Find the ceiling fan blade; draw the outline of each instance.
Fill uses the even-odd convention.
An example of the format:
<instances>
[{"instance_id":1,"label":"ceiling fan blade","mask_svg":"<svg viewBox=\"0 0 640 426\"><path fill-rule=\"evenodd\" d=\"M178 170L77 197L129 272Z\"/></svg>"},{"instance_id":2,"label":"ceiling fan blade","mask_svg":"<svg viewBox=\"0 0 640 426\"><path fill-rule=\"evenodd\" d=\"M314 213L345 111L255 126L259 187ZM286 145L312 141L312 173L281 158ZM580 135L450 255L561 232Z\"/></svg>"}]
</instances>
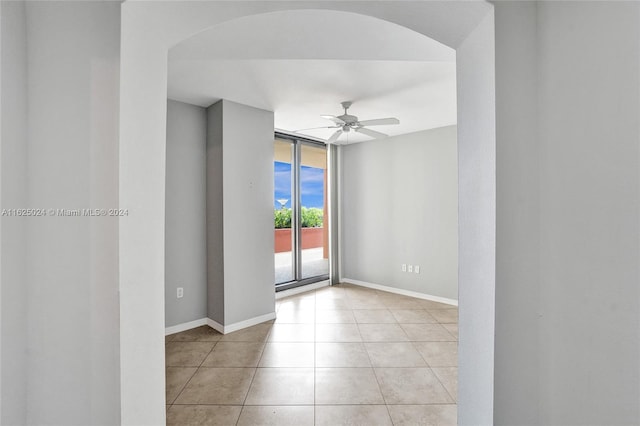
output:
<instances>
[{"instance_id":1,"label":"ceiling fan blade","mask_svg":"<svg viewBox=\"0 0 640 426\"><path fill-rule=\"evenodd\" d=\"M379 132L375 131L361 127L357 127L353 129L355 130L355 131L366 135L375 138L383 138L388 136L389 135Z\"/></svg>"},{"instance_id":2,"label":"ceiling fan blade","mask_svg":"<svg viewBox=\"0 0 640 426\"><path fill-rule=\"evenodd\" d=\"M343 130L341 129L339 129L328 138L327 141L328 143L332 143L336 141L340 136L343 132Z\"/></svg>"},{"instance_id":3,"label":"ceiling fan blade","mask_svg":"<svg viewBox=\"0 0 640 426\"><path fill-rule=\"evenodd\" d=\"M322 118L327 119L332 121L336 124L341 126L347 123L344 122L344 121L337 117L332 115L321 115Z\"/></svg>"},{"instance_id":4,"label":"ceiling fan blade","mask_svg":"<svg viewBox=\"0 0 640 426\"><path fill-rule=\"evenodd\" d=\"M293 132L297 133L303 131L320 129L337 128L342 127L340 126L325 126L321 127L307 128L295 130Z\"/></svg>"},{"instance_id":5,"label":"ceiling fan blade","mask_svg":"<svg viewBox=\"0 0 640 426\"><path fill-rule=\"evenodd\" d=\"M361 126L366 126L387 125L396 125L400 123L400 121L396 118L383 118L381 119L376 119L360 121L359 124Z\"/></svg>"}]
</instances>

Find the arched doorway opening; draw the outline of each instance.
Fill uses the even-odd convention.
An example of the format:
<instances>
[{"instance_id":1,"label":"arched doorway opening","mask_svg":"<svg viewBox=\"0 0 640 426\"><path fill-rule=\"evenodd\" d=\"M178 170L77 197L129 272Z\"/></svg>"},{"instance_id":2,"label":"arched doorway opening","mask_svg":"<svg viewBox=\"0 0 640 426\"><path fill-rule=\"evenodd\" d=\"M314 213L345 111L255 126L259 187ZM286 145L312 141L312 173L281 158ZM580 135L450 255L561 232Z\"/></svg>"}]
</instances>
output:
<instances>
[{"instance_id":1,"label":"arched doorway opening","mask_svg":"<svg viewBox=\"0 0 640 426\"><path fill-rule=\"evenodd\" d=\"M460 368L459 423L491 423L493 414L493 351L495 266L495 155L493 39L493 9L488 3L419 2L404 4L369 2L158 2L128 2L123 5L121 85L120 186L120 206L128 207L133 214L120 222L121 385L122 424L156 424L164 421L164 360L162 349L164 334L164 208L167 53L172 46L206 29L234 18L281 10L326 9L359 13L395 23L447 44L457 50L458 98L459 189L459 234Z\"/></svg>"}]
</instances>

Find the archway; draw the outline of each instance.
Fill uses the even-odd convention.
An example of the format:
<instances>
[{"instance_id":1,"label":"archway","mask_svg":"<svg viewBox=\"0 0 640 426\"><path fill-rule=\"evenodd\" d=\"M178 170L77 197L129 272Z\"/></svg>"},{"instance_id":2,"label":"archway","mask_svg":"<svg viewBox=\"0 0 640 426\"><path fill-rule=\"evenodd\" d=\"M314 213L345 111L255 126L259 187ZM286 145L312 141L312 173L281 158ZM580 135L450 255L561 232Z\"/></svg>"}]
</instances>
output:
<instances>
[{"instance_id":1,"label":"archway","mask_svg":"<svg viewBox=\"0 0 640 426\"><path fill-rule=\"evenodd\" d=\"M374 17L404 26L457 49L459 176L459 232L460 368L459 423L489 424L493 418L493 358L495 263L495 132L493 10L489 4L482 2L417 2L405 4L358 1L350 2L219 2L206 2L126 2L122 9L120 176L120 206L129 209L131 216L120 221L121 393L123 424L158 424L164 422L164 360L163 356L164 320L164 191L166 108L167 53L170 47L214 25L239 17L282 10L323 9L352 12Z\"/></svg>"}]
</instances>

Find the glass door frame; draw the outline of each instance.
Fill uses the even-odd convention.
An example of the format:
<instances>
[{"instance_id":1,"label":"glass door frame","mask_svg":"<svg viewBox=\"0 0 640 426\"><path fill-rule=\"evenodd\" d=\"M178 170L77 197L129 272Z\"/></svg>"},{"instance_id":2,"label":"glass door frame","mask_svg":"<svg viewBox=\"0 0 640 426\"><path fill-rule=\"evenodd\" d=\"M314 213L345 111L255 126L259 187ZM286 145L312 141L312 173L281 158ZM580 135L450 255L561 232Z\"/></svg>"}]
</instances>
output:
<instances>
[{"instance_id":1,"label":"glass door frame","mask_svg":"<svg viewBox=\"0 0 640 426\"><path fill-rule=\"evenodd\" d=\"M331 265L329 265L329 270L326 274L302 279L302 228L301 205L302 201L300 187L301 151L302 145L306 145L323 148L326 152L327 158L327 165L325 169L325 173L329 174L329 147L326 142L309 138L292 135L280 132L275 132L275 139L286 140L291 142L293 151L292 156L292 186L291 191L292 201L291 206L292 212L291 219L293 280L282 283L275 283L275 288L277 292L322 281L329 280L330 275ZM330 188L328 186L324 197L324 207L329 208L330 197L328 193ZM331 221L327 216L327 224L323 223L323 227L327 226L329 230L328 235L331 235L330 227ZM326 243L329 249L329 264L331 261L331 245L328 240Z\"/></svg>"}]
</instances>

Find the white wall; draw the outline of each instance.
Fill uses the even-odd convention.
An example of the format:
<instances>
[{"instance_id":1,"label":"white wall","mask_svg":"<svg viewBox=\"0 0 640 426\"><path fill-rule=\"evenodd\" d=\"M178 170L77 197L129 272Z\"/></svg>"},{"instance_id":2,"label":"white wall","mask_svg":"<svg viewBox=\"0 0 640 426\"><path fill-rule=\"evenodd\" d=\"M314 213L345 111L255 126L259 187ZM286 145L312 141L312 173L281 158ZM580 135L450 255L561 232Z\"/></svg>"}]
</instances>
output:
<instances>
[{"instance_id":1,"label":"white wall","mask_svg":"<svg viewBox=\"0 0 640 426\"><path fill-rule=\"evenodd\" d=\"M457 50L458 159L459 239L458 250L459 310L459 380L458 396L459 410L458 423L462 425L493 424L494 390L493 381L494 369L496 229L496 201L495 64L494 13L487 15L460 45Z\"/></svg>"},{"instance_id":2,"label":"white wall","mask_svg":"<svg viewBox=\"0 0 640 426\"><path fill-rule=\"evenodd\" d=\"M458 225L457 150L456 125L378 140L342 146L341 206L342 222L341 248L343 277L403 289L454 300L458 299L457 264ZM420 274L402 272L401 264L420 265Z\"/></svg>"},{"instance_id":3,"label":"white wall","mask_svg":"<svg viewBox=\"0 0 640 426\"><path fill-rule=\"evenodd\" d=\"M119 4L107 2L78 3L26 2L26 45L20 46L28 61L26 76L27 92L28 135L16 133L20 148L10 156L4 157L11 145L3 139L3 177L26 163L26 205L14 207L54 208L117 208L118 104L119 34ZM117 424L120 418L119 395L119 359L117 219L105 217L39 217L27 219L26 236L25 279L20 282L2 283L3 293L16 285L22 286L28 295L25 311L27 348L27 381L15 384L18 392L26 387L26 424ZM7 118L6 101L24 109L24 93L17 89L13 94L3 93L3 123ZM3 266L13 255L6 253L7 235L3 234ZM3 340L5 326L20 333L24 325L3 322ZM23 190L25 183L18 178L13 189ZM19 69L21 65L13 64L8 68L2 69ZM3 207L7 200L3 187ZM5 169L10 160L17 163Z\"/></svg>"},{"instance_id":4,"label":"white wall","mask_svg":"<svg viewBox=\"0 0 640 426\"><path fill-rule=\"evenodd\" d=\"M209 135L213 136L221 123L222 143L221 151L209 149L209 164L213 167L207 172L219 177L220 170L213 166L220 165L219 158L214 158L215 154L222 154L222 199L218 190L210 192L207 202L212 211L219 212L222 205L222 236L219 232L210 234L210 238L223 238L223 283L211 281L209 290L214 297L224 296L223 321L221 325L227 327L267 315L275 316L275 301L273 249L274 240L273 229L273 112L258 109L223 100L210 107ZM208 146L219 145L216 137ZM221 121L212 116L222 113ZM219 252L211 252L212 256L220 256ZM215 240L208 244L216 244Z\"/></svg>"},{"instance_id":5,"label":"white wall","mask_svg":"<svg viewBox=\"0 0 640 426\"><path fill-rule=\"evenodd\" d=\"M26 420L27 397L26 392L27 370L27 291L25 279L26 218L2 216L0 220L1 252L0 280L1 284L0 301L1 350L0 355L0 424L24 424ZM27 207L27 147L25 142L27 138L27 89L26 22L24 2L0 2L1 78L1 116L0 179L1 209L22 208Z\"/></svg>"},{"instance_id":6,"label":"white wall","mask_svg":"<svg viewBox=\"0 0 640 426\"><path fill-rule=\"evenodd\" d=\"M274 182L273 167L273 112L254 108L223 100L223 174L224 184L223 205L224 209L225 305L225 326L269 314L275 315L274 261L273 205Z\"/></svg>"},{"instance_id":7,"label":"white wall","mask_svg":"<svg viewBox=\"0 0 640 426\"><path fill-rule=\"evenodd\" d=\"M171 326L208 317L225 327L275 312L272 215L273 173L273 113L223 100L206 109L174 101L168 101L167 118L166 234L165 285L166 326ZM176 299L177 286L184 286L184 298Z\"/></svg>"},{"instance_id":8,"label":"white wall","mask_svg":"<svg viewBox=\"0 0 640 426\"><path fill-rule=\"evenodd\" d=\"M496 2L496 62L497 200L496 304L495 379L495 399L494 422L501 425L539 425L539 369L538 365L539 339L538 335L540 230L539 225L539 155L537 111L537 75L536 2Z\"/></svg>"},{"instance_id":9,"label":"white wall","mask_svg":"<svg viewBox=\"0 0 640 426\"><path fill-rule=\"evenodd\" d=\"M495 417L497 424L640 424L640 348L637 340L640 332L640 222L640 149L640 5L636 2L572 2L510 3L496 2L497 69L498 191L496 314L496 397Z\"/></svg>"},{"instance_id":10,"label":"white wall","mask_svg":"<svg viewBox=\"0 0 640 426\"><path fill-rule=\"evenodd\" d=\"M540 420L541 424L640 424L640 295L640 45L640 2L543 2L538 5L538 35L540 210Z\"/></svg>"},{"instance_id":11,"label":"white wall","mask_svg":"<svg viewBox=\"0 0 640 426\"><path fill-rule=\"evenodd\" d=\"M168 101L167 118L166 232L165 287L166 326L170 326L208 317L224 327L275 313L272 214L273 174L273 113L223 100L206 109L174 101ZM179 285L184 287L184 298L176 300L176 289Z\"/></svg>"},{"instance_id":12,"label":"white wall","mask_svg":"<svg viewBox=\"0 0 640 426\"><path fill-rule=\"evenodd\" d=\"M207 314L207 256L206 233L206 165L205 157L206 145L206 112L204 108L175 101L169 99L167 109L167 146L166 169L165 286L165 323L167 327L205 318ZM185 290L183 298L178 299L176 291L179 286Z\"/></svg>"}]
</instances>

